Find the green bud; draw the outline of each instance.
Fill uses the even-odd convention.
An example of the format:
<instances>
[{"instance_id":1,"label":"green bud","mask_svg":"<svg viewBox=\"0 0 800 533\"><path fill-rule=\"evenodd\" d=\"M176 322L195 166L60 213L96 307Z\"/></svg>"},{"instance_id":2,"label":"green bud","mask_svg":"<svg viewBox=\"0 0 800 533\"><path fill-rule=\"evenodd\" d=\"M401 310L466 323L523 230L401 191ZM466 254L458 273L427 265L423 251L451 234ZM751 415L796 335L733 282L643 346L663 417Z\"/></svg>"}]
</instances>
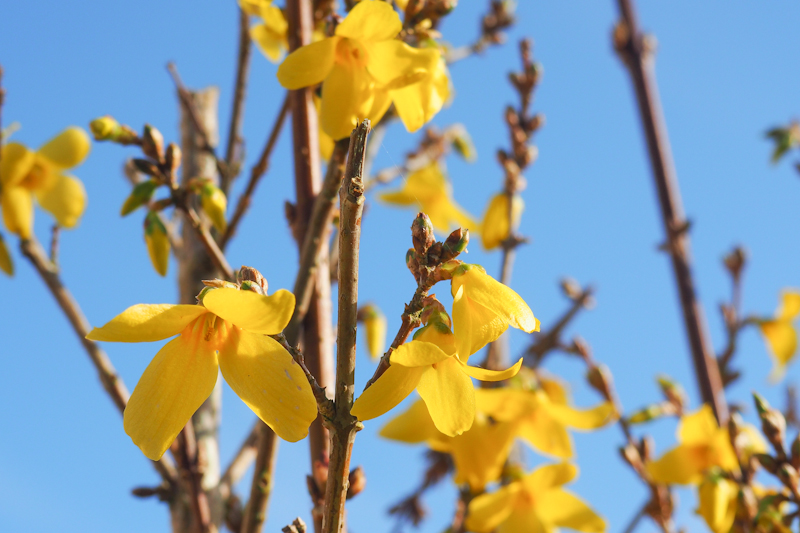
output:
<instances>
[{"instance_id":1,"label":"green bud","mask_svg":"<svg viewBox=\"0 0 800 533\"><path fill-rule=\"evenodd\" d=\"M451 131L453 131L452 146L456 153L469 163L473 163L477 158L476 150L473 142L468 132L463 126L459 124L453 127Z\"/></svg>"},{"instance_id":2,"label":"green bud","mask_svg":"<svg viewBox=\"0 0 800 533\"><path fill-rule=\"evenodd\" d=\"M220 188L209 181L205 181L201 187L200 191L201 203L203 210L209 218L216 229L220 232L225 232L227 225L225 215L227 204L227 198Z\"/></svg>"},{"instance_id":3,"label":"green bud","mask_svg":"<svg viewBox=\"0 0 800 533\"><path fill-rule=\"evenodd\" d=\"M636 412L630 416L628 420L630 424L639 424L651 421L664 415L663 405L655 404L646 407Z\"/></svg>"},{"instance_id":4,"label":"green bud","mask_svg":"<svg viewBox=\"0 0 800 533\"><path fill-rule=\"evenodd\" d=\"M119 124L112 116L105 116L96 119L90 122L90 129L96 141L109 141L124 145L135 144L139 142L138 136L129 126Z\"/></svg>"},{"instance_id":5,"label":"green bud","mask_svg":"<svg viewBox=\"0 0 800 533\"><path fill-rule=\"evenodd\" d=\"M145 205L152 197L155 191L158 187L159 183L153 180L149 180L140 183L135 186L129 196L125 201L121 209L121 216L126 216L143 205Z\"/></svg>"},{"instance_id":6,"label":"green bud","mask_svg":"<svg viewBox=\"0 0 800 533\"><path fill-rule=\"evenodd\" d=\"M413 222L411 228L414 247L419 257L425 258L428 250L435 242L434 229L430 218L424 212L419 212Z\"/></svg>"},{"instance_id":7,"label":"green bud","mask_svg":"<svg viewBox=\"0 0 800 533\"><path fill-rule=\"evenodd\" d=\"M762 453L758 453L753 455L762 467L770 473L774 475L776 474L779 466L779 463L771 456L767 454Z\"/></svg>"},{"instance_id":8,"label":"green bud","mask_svg":"<svg viewBox=\"0 0 800 533\"><path fill-rule=\"evenodd\" d=\"M452 232L445 241L443 245L443 252L441 257L441 261L448 261L456 257L466 249L470 239L469 229L459 228Z\"/></svg>"},{"instance_id":9,"label":"green bud","mask_svg":"<svg viewBox=\"0 0 800 533\"><path fill-rule=\"evenodd\" d=\"M163 136L160 131L146 123L142 137L142 150L144 154L153 159L159 163L163 162L164 152L164 141Z\"/></svg>"},{"instance_id":10,"label":"green bud","mask_svg":"<svg viewBox=\"0 0 800 533\"><path fill-rule=\"evenodd\" d=\"M759 415L763 415L770 409L770 405L766 401L766 400L757 393L753 392L753 396L756 408Z\"/></svg>"},{"instance_id":11,"label":"green bud","mask_svg":"<svg viewBox=\"0 0 800 533\"><path fill-rule=\"evenodd\" d=\"M166 229L157 212L148 212L144 222L145 238L151 262L155 270L162 276L166 275L168 268L170 245Z\"/></svg>"}]
</instances>

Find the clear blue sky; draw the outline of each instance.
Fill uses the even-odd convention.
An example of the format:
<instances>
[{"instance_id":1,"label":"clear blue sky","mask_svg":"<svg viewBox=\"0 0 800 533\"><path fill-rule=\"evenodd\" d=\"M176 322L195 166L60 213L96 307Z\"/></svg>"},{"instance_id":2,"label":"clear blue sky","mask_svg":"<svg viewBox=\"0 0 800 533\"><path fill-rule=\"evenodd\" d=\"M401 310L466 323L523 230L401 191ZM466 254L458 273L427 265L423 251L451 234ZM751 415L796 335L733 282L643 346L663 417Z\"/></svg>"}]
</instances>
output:
<instances>
[{"instance_id":1,"label":"clear blue sky","mask_svg":"<svg viewBox=\"0 0 800 533\"><path fill-rule=\"evenodd\" d=\"M695 408L698 401L667 257L655 250L663 234L629 79L612 50L613 2L521 2L508 45L452 67L455 101L434 120L439 126L462 121L472 134L480 157L474 165L448 160L458 202L479 216L488 197L500 188L501 174L492 154L507 143L501 112L515 97L504 76L519 65L515 42L524 35L535 38L535 55L546 70L533 107L548 118L536 139L541 158L527 174L526 209L521 229L533 242L519 252L513 284L547 328L567 305L556 284L564 274L597 286L597 308L581 315L568 330L589 340L597 358L611 366L623 404L630 409L659 398L653 377L663 371L685 384ZM750 3L676 1L639 3L642 25L658 37L657 74L686 210L691 220L695 274L716 348L724 343L717 307L730 290L719 261L732 245L742 243L750 252L743 303L747 312L772 314L781 288L799 285L800 182L788 162L772 167L763 131L800 113L800 73L796 67L800 6L790 2ZM103 392L85 354L41 282L10 240L18 269L15 279L0 278L2 353L0 401L0 517L8 531L167 531L167 510L161 503L131 498L130 488L157 482L151 466L123 432L120 417ZM4 7L0 45L7 97L2 122L23 124L13 138L35 147L71 123L85 127L95 117L108 113L135 127L152 122L171 140L177 137L177 102L164 64L173 59L190 87L220 86L222 124L227 124L232 96L237 18L235 2L10 2ZM135 151L99 143L76 173L86 184L90 203L80 228L62 235L62 275L94 325L100 325L131 304L176 301L174 270L163 280L150 267L141 234L141 215L120 219L117 211L130 189L120 173L122 161ZM271 288L291 287L297 255L283 219L283 201L293 197L290 138L284 132L250 215L229 250L230 263L256 266L268 277ZM360 294L384 309L392 332L415 286L403 264L412 212L371 203L364 225ZM349 504L352 531L388 530L392 524L384 509L419 483L423 450L382 441L375 436L383 421L378 419L358 435L353 461L366 467L367 490ZM622 435L616 427L575 438L581 476L572 487L609 520L610 530L620 530L647 497L641 485L617 457ZM308 517L306 442L282 445L267 531L276 531L297 515ZM255 54L245 118L249 169L281 103L274 65ZM736 361L746 377L730 390L730 400L750 405L749 391L757 389L782 406L784 389L766 384L771 364L756 331L745 332ZM223 462L233 454L255 416L226 388L221 443ZM462 45L475 37L485 0L462 1L442 29L448 41ZM129 388L134 385L159 345L105 346ZM427 499L432 514L420 531L440 532L451 518L454 489L446 483ZM571 382L578 405L598 401L581 379L582 365L557 355L545 365ZM376 168L396 164L418 139L395 124L384 141ZM649 425L660 453L674 444L674 420ZM680 491L679 524L697 529L692 493ZM500 255L485 255L475 242L468 257L496 274ZM360 356L357 388L372 374L372 363ZM45 241L51 220L37 212L36 233ZM512 348L520 352L530 340L514 334ZM798 380L798 367L793 366L787 379ZM528 452L532 466L543 459Z\"/></svg>"}]
</instances>

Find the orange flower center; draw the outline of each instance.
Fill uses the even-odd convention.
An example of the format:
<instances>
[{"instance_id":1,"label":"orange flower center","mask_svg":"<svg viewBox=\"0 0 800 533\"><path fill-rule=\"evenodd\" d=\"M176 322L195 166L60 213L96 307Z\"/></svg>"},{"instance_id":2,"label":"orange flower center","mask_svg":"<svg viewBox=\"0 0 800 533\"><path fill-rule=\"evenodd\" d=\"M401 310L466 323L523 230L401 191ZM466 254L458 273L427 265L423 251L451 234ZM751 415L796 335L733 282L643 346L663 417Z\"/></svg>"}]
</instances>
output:
<instances>
[{"instance_id":1,"label":"orange flower center","mask_svg":"<svg viewBox=\"0 0 800 533\"><path fill-rule=\"evenodd\" d=\"M366 50L359 41L347 38L341 38L336 48L335 57L336 62L353 68L357 67L362 68L366 67L368 60L368 54Z\"/></svg>"}]
</instances>

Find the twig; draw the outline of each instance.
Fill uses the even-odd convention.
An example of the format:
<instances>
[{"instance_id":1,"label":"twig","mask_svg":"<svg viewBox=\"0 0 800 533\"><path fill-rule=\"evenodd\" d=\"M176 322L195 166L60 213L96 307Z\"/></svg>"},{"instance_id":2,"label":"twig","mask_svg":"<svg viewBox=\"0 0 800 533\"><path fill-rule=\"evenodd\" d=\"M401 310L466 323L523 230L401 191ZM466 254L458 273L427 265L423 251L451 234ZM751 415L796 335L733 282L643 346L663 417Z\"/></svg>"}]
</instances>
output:
<instances>
[{"instance_id":1,"label":"twig","mask_svg":"<svg viewBox=\"0 0 800 533\"><path fill-rule=\"evenodd\" d=\"M291 524L284 527L280 530L284 533L306 533L307 530L306 525L303 520L298 517Z\"/></svg>"},{"instance_id":2,"label":"twig","mask_svg":"<svg viewBox=\"0 0 800 533\"><path fill-rule=\"evenodd\" d=\"M201 533L212 533L217 530L211 522L210 510L207 497L203 489L201 481L202 475L198 470L198 451L196 437L191 419L177 437L177 451L185 481L189 489L189 495L194 517L198 520L197 525Z\"/></svg>"},{"instance_id":3,"label":"twig","mask_svg":"<svg viewBox=\"0 0 800 533\"><path fill-rule=\"evenodd\" d=\"M58 270L59 246L60 230L60 226L57 224L53 224L51 232L50 255L50 261L54 268L54 269Z\"/></svg>"},{"instance_id":4,"label":"twig","mask_svg":"<svg viewBox=\"0 0 800 533\"><path fill-rule=\"evenodd\" d=\"M561 347L561 334L566 327L573 319L582 308L584 308L591 299L594 291L594 287L587 287L572 299L572 304L550 330L539 335L535 342L526 350L526 355L533 358L532 367L538 367L546 354L553 350Z\"/></svg>"},{"instance_id":5,"label":"twig","mask_svg":"<svg viewBox=\"0 0 800 533\"><path fill-rule=\"evenodd\" d=\"M649 503L649 501L643 504L637 512L632 518L626 527L623 533L633 533L637 526L641 520L646 514L647 507Z\"/></svg>"},{"instance_id":6,"label":"twig","mask_svg":"<svg viewBox=\"0 0 800 533\"><path fill-rule=\"evenodd\" d=\"M233 215L228 223L226 231L220 239L220 247L224 249L232 236L234 235L243 216L251 203L254 192L257 185L268 169L269 159L277 141L289 110L289 100L288 93L284 100L278 116L276 118L258 162L254 165L251 171L250 177L245 190L239 198Z\"/></svg>"},{"instance_id":7,"label":"twig","mask_svg":"<svg viewBox=\"0 0 800 533\"><path fill-rule=\"evenodd\" d=\"M255 424L221 477L218 490L223 501L226 501L232 495L232 487L239 481L256 457L257 453L257 447L261 433L264 424L258 418Z\"/></svg>"},{"instance_id":8,"label":"twig","mask_svg":"<svg viewBox=\"0 0 800 533\"><path fill-rule=\"evenodd\" d=\"M326 489L322 533L341 533L344 529L345 503L347 495L350 459L356 432L360 429L360 423L350 412L353 403L356 347L359 253L364 194L362 179L366 145L370 124L369 120L364 120L351 134L346 175L340 191L340 213L339 236L340 259L339 272L336 376L335 399L335 417L327 422L331 432L331 452Z\"/></svg>"},{"instance_id":9,"label":"twig","mask_svg":"<svg viewBox=\"0 0 800 533\"><path fill-rule=\"evenodd\" d=\"M211 144L210 137L201 120L189 93L181 79L174 63L168 62L167 68L175 84L179 98L186 110L194 126L200 137L200 148L210 154L214 158L215 164L221 180L225 180L228 172L226 164L217 156L214 148Z\"/></svg>"},{"instance_id":10,"label":"twig","mask_svg":"<svg viewBox=\"0 0 800 533\"><path fill-rule=\"evenodd\" d=\"M239 37L237 59L237 67L231 118L228 134L225 156L226 168L230 170L237 167L241 154L237 152L237 146L241 146L241 132L244 113L244 107L249 70L252 45L249 33L249 18L247 13L239 8ZM226 195L234 177L230 172L220 176L220 187Z\"/></svg>"},{"instance_id":11,"label":"twig","mask_svg":"<svg viewBox=\"0 0 800 533\"><path fill-rule=\"evenodd\" d=\"M271 494L278 449L279 440L273 430L259 420L256 424L260 426L260 435L258 441L258 450L253 478L251 486L251 496L245 510L241 529L241 533L255 533L261 530L267 517L267 505ZM256 494L260 495L254 498Z\"/></svg>"},{"instance_id":12,"label":"twig","mask_svg":"<svg viewBox=\"0 0 800 533\"><path fill-rule=\"evenodd\" d=\"M653 71L653 53L639 29L631 0L616 0L622 18L615 31L615 45L629 71L635 89L649 153L677 287L681 303L684 321L698 384L703 402L711 405L718 422L723 423L727 420L728 411L718 367L708 337L703 310L697 299L690 263L690 245L687 232L679 230L686 227L674 165L670 151L666 127L664 122Z\"/></svg>"},{"instance_id":13,"label":"twig","mask_svg":"<svg viewBox=\"0 0 800 533\"><path fill-rule=\"evenodd\" d=\"M97 371L102 385L120 413L123 413L130 394L104 351L93 341L86 339L90 329L89 325L79 306L61 280L57 272L46 256L45 252L35 239L21 240L20 247L21 252L31 263L50 291L75 332ZM158 461L153 461L154 466L164 480L171 487L176 487L178 480L178 476L175 464L168 456L164 456Z\"/></svg>"},{"instance_id":14,"label":"twig","mask_svg":"<svg viewBox=\"0 0 800 533\"><path fill-rule=\"evenodd\" d=\"M184 202L176 202L176 206L184 212L192 226L196 231L214 264L225 277L227 280L235 280L235 273L227 261L224 254L208 230L202 223L196 211Z\"/></svg>"}]
</instances>

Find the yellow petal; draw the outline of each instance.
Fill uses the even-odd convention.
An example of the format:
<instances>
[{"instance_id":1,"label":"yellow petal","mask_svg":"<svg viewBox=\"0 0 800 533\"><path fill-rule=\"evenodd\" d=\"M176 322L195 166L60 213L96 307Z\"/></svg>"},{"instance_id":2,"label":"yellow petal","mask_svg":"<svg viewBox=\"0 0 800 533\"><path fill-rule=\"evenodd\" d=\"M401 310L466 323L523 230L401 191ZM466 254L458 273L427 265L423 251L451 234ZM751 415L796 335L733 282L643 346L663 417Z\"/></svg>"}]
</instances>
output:
<instances>
[{"instance_id":1,"label":"yellow petal","mask_svg":"<svg viewBox=\"0 0 800 533\"><path fill-rule=\"evenodd\" d=\"M735 518L737 507L738 486L733 482L724 478L707 477L699 486L698 491L699 508L695 511L703 517L711 531L715 533L729 533Z\"/></svg>"},{"instance_id":2,"label":"yellow petal","mask_svg":"<svg viewBox=\"0 0 800 533\"><path fill-rule=\"evenodd\" d=\"M490 250L498 247L504 240L508 238L510 231L509 216L512 216L512 224L515 229L518 227L524 207L524 201L520 195L515 195L512 203L513 209L509 215L509 207L508 195L501 193L494 196L490 202L485 212L481 227L481 233L482 245L485 250Z\"/></svg>"},{"instance_id":3,"label":"yellow petal","mask_svg":"<svg viewBox=\"0 0 800 533\"><path fill-rule=\"evenodd\" d=\"M260 13L261 3L270 3L272 0L239 0L238 4L241 9L247 14L251 16L258 16Z\"/></svg>"},{"instance_id":4,"label":"yellow petal","mask_svg":"<svg viewBox=\"0 0 800 533\"><path fill-rule=\"evenodd\" d=\"M485 493L478 496L469 503L466 524L467 530L477 533L490 533L506 520L513 510L515 501L518 493L523 487L518 483L513 483L499 489L492 493Z\"/></svg>"},{"instance_id":5,"label":"yellow petal","mask_svg":"<svg viewBox=\"0 0 800 533\"><path fill-rule=\"evenodd\" d=\"M359 120L372 117L366 116L373 102L374 94L372 88L373 83L365 69L360 67L347 64L335 63L322 86L322 98L320 119L323 130L335 140L349 137Z\"/></svg>"},{"instance_id":6,"label":"yellow petal","mask_svg":"<svg viewBox=\"0 0 800 533\"><path fill-rule=\"evenodd\" d=\"M459 227L466 229L475 228L479 225L470 214L465 211L453 200L449 197L443 195L421 202L421 210L428 214L433 224L435 229L443 233L448 233L453 229Z\"/></svg>"},{"instance_id":7,"label":"yellow petal","mask_svg":"<svg viewBox=\"0 0 800 533\"><path fill-rule=\"evenodd\" d=\"M309 427L317 415L316 401L303 371L286 350L276 341L268 337L252 333L226 324L227 338L219 350L219 365L225 380L248 407L281 438L293 443L307 436Z\"/></svg>"},{"instance_id":8,"label":"yellow petal","mask_svg":"<svg viewBox=\"0 0 800 533\"><path fill-rule=\"evenodd\" d=\"M774 359L777 366L783 367L792 360L797 350L798 340L796 330L791 323L783 320L770 320L759 323L760 330Z\"/></svg>"},{"instance_id":9,"label":"yellow petal","mask_svg":"<svg viewBox=\"0 0 800 533\"><path fill-rule=\"evenodd\" d=\"M523 360L521 357L515 365L505 370L499 371L470 366L460 362L462 366L462 370L471 377L479 380L492 382L501 381L509 379L517 374L522 364Z\"/></svg>"},{"instance_id":10,"label":"yellow petal","mask_svg":"<svg viewBox=\"0 0 800 533\"><path fill-rule=\"evenodd\" d=\"M151 342L165 339L181 332L194 320L207 312L203 306L197 305L148 304L137 304L127 309L100 328L94 328L85 338L96 341L123 342Z\"/></svg>"},{"instance_id":11,"label":"yellow petal","mask_svg":"<svg viewBox=\"0 0 800 533\"><path fill-rule=\"evenodd\" d=\"M391 363L408 367L414 367L429 366L443 361L451 357L434 344L427 342L417 340L413 340L402 345L392 352L390 358Z\"/></svg>"},{"instance_id":12,"label":"yellow petal","mask_svg":"<svg viewBox=\"0 0 800 533\"><path fill-rule=\"evenodd\" d=\"M403 84L403 78L419 83L420 75L426 77L432 72L440 58L440 54L438 50L430 48L426 49L414 48L399 40L389 40L374 44L369 47L368 69L370 73L381 85L399 88Z\"/></svg>"},{"instance_id":13,"label":"yellow petal","mask_svg":"<svg viewBox=\"0 0 800 533\"><path fill-rule=\"evenodd\" d=\"M369 356L373 359L378 359L385 351L387 322L385 317L381 311L373 306L372 308L373 312L364 320L365 332Z\"/></svg>"},{"instance_id":14,"label":"yellow petal","mask_svg":"<svg viewBox=\"0 0 800 533\"><path fill-rule=\"evenodd\" d=\"M278 334L286 327L294 311L295 299L293 294L285 290L279 290L269 296L265 296L249 291L244 291L232 288L219 288L209 291L204 297L202 303L209 311L241 328L251 332L269 335Z\"/></svg>"},{"instance_id":15,"label":"yellow petal","mask_svg":"<svg viewBox=\"0 0 800 533\"><path fill-rule=\"evenodd\" d=\"M461 370L461 366L455 358L448 358L425 370L420 379L417 389L420 395L425 402L435 426L442 433L449 436L456 436L469 429L472 425L475 415L475 396L472 382L468 376Z\"/></svg>"},{"instance_id":16,"label":"yellow petal","mask_svg":"<svg viewBox=\"0 0 800 533\"><path fill-rule=\"evenodd\" d=\"M169 447L197 409L210 395L216 383L218 372L217 355L213 346L203 340L202 333L204 319L200 318L185 329L181 336L169 342L158 352L145 371L134 390L124 411L124 430L149 459L158 460Z\"/></svg>"},{"instance_id":17,"label":"yellow petal","mask_svg":"<svg viewBox=\"0 0 800 533\"><path fill-rule=\"evenodd\" d=\"M289 54L277 70L278 82L287 89L298 89L319 84L329 75L333 66L336 47L340 39L333 37L304 46Z\"/></svg>"},{"instance_id":18,"label":"yellow petal","mask_svg":"<svg viewBox=\"0 0 800 533\"><path fill-rule=\"evenodd\" d=\"M607 424L614 421L618 418L613 404L609 402L604 402L594 407L583 410L564 405L549 403L541 405L552 417L560 423L575 429L588 431L602 427Z\"/></svg>"},{"instance_id":19,"label":"yellow petal","mask_svg":"<svg viewBox=\"0 0 800 533\"><path fill-rule=\"evenodd\" d=\"M776 313L776 318L786 320L791 320L800 315L800 292L793 290L786 290L782 292L781 299L781 304Z\"/></svg>"},{"instance_id":20,"label":"yellow petal","mask_svg":"<svg viewBox=\"0 0 800 533\"><path fill-rule=\"evenodd\" d=\"M497 533L517 533L521 532L530 533L558 533L553 528L549 527L542 523L537 514L537 507L533 506L518 506L509 516L506 521L501 524L497 530Z\"/></svg>"},{"instance_id":21,"label":"yellow petal","mask_svg":"<svg viewBox=\"0 0 800 533\"><path fill-rule=\"evenodd\" d=\"M87 133L81 128L72 126L67 128L49 141L38 150L38 155L43 156L52 164L63 169L71 168L80 164L88 154L91 147L90 139Z\"/></svg>"},{"instance_id":22,"label":"yellow petal","mask_svg":"<svg viewBox=\"0 0 800 533\"><path fill-rule=\"evenodd\" d=\"M356 4L343 21L336 27L336 35L364 41L383 41L392 39L402 30L402 23L399 17L390 4L379 1L362 1Z\"/></svg>"},{"instance_id":23,"label":"yellow petal","mask_svg":"<svg viewBox=\"0 0 800 533\"><path fill-rule=\"evenodd\" d=\"M509 421L518 419L525 414L529 414L539 407L533 392L505 387L498 388L481 388L475 389L477 410L499 421Z\"/></svg>"},{"instance_id":24,"label":"yellow petal","mask_svg":"<svg viewBox=\"0 0 800 533\"><path fill-rule=\"evenodd\" d=\"M74 177L63 175L57 175L52 187L44 190L37 190L37 199L40 205L54 216L61 227L72 228L76 226L86 207L86 193L82 182Z\"/></svg>"},{"instance_id":25,"label":"yellow petal","mask_svg":"<svg viewBox=\"0 0 800 533\"><path fill-rule=\"evenodd\" d=\"M396 364L392 364L381 377L361 394L354 403L351 412L354 416L363 421L373 419L384 414L395 407L410 394L416 388L425 369L420 367L414 368L409 368Z\"/></svg>"},{"instance_id":26,"label":"yellow petal","mask_svg":"<svg viewBox=\"0 0 800 533\"><path fill-rule=\"evenodd\" d=\"M573 454L572 438L564 425L551 417L540 404L520 422L517 431L520 438L526 441L534 448L543 454L566 460L572 458Z\"/></svg>"},{"instance_id":27,"label":"yellow petal","mask_svg":"<svg viewBox=\"0 0 800 533\"><path fill-rule=\"evenodd\" d=\"M696 411L681 418L678 430L678 438L681 443L686 444L704 444L714 437L720 428L718 424L711 408L708 404L704 404L701 408Z\"/></svg>"},{"instance_id":28,"label":"yellow petal","mask_svg":"<svg viewBox=\"0 0 800 533\"><path fill-rule=\"evenodd\" d=\"M441 435L434 425L425 403L421 400L417 400L410 408L392 420L383 427L379 434L385 438L412 444L426 441L437 438Z\"/></svg>"},{"instance_id":29,"label":"yellow petal","mask_svg":"<svg viewBox=\"0 0 800 533\"><path fill-rule=\"evenodd\" d=\"M559 463L557 464L550 464L540 467L527 476L522 481L526 488L534 494L539 495L568 483L578 475L578 467L569 463Z\"/></svg>"},{"instance_id":30,"label":"yellow petal","mask_svg":"<svg viewBox=\"0 0 800 533\"><path fill-rule=\"evenodd\" d=\"M145 230L145 240L149 257L153 266L157 273L163 277L167 274L170 252L170 244L166 229L157 212L149 212L146 217L144 226Z\"/></svg>"},{"instance_id":31,"label":"yellow petal","mask_svg":"<svg viewBox=\"0 0 800 533\"><path fill-rule=\"evenodd\" d=\"M17 187L5 186L0 197L4 222L8 231L17 234L23 239L29 239L32 234L33 219L34 215L33 208L33 199L31 193L27 190L21 187Z\"/></svg>"},{"instance_id":32,"label":"yellow petal","mask_svg":"<svg viewBox=\"0 0 800 533\"><path fill-rule=\"evenodd\" d=\"M601 517L582 500L573 494L562 489L555 489L545 492L536 502L537 514L542 522L548 526L562 527L586 533L601 533L605 531L607 526L605 520Z\"/></svg>"},{"instance_id":33,"label":"yellow petal","mask_svg":"<svg viewBox=\"0 0 800 533\"><path fill-rule=\"evenodd\" d=\"M9 276L13 276L14 270L13 263L9 252L6 246L5 241L0 234L0 269L4 272Z\"/></svg>"},{"instance_id":34,"label":"yellow petal","mask_svg":"<svg viewBox=\"0 0 800 533\"><path fill-rule=\"evenodd\" d=\"M429 343L436 346L447 355L455 355L456 351L455 346L455 340L449 324L449 317L444 313L443 320L437 320L429 319L429 323L425 326L421 328L414 334L413 339L417 341Z\"/></svg>"},{"instance_id":35,"label":"yellow petal","mask_svg":"<svg viewBox=\"0 0 800 533\"><path fill-rule=\"evenodd\" d=\"M0 162L0 184L7 187L18 184L28 175L34 165L36 158L35 153L27 149L24 145L15 142L11 142L2 147Z\"/></svg>"},{"instance_id":36,"label":"yellow petal","mask_svg":"<svg viewBox=\"0 0 800 533\"><path fill-rule=\"evenodd\" d=\"M665 454L659 459L651 462L647 464L647 470L650 476L655 482L667 484L688 484L700 482L703 465L699 465L692 446L684 445L680 445Z\"/></svg>"},{"instance_id":37,"label":"yellow petal","mask_svg":"<svg viewBox=\"0 0 800 533\"><path fill-rule=\"evenodd\" d=\"M455 438L446 438L428 443L435 449L451 453L455 467L454 481L458 484L463 483L468 483L474 492L482 491L487 484L497 480L502 474L504 465L513 444L515 435L515 425L510 423L492 423L485 418L476 416L474 424L470 430Z\"/></svg>"},{"instance_id":38,"label":"yellow petal","mask_svg":"<svg viewBox=\"0 0 800 533\"><path fill-rule=\"evenodd\" d=\"M251 38L268 59L274 63L276 63L280 60L286 45L285 37L275 33L265 24L259 24L250 28L250 34Z\"/></svg>"},{"instance_id":39,"label":"yellow petal","mask_svg":"<svg viewBox=\"0 0 800 533\"><path fill-rule=\"evenodd\" d=\"M569 402L567 388L567 384L558 379L546 378L540 375L537 375L540 387L546 394L551 403L562 404L568 404Z\"/></svg>"}]
</instances>

